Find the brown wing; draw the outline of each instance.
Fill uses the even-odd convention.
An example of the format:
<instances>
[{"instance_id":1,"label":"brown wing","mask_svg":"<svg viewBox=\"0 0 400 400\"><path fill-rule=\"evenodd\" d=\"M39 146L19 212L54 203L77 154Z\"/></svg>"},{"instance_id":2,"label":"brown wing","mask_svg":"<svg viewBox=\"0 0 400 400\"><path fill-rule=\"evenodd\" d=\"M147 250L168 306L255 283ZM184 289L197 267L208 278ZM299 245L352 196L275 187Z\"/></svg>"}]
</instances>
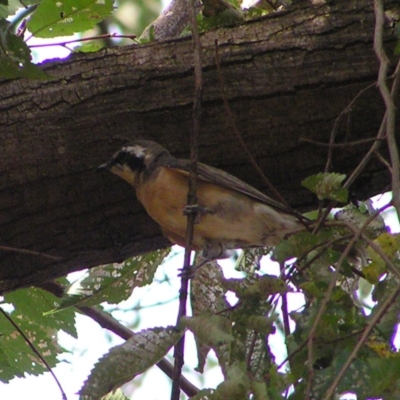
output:
<instances>
[{"instance_id":1,"label":"brown wing","mask_svg":"<svg viewBox=\"0 0 400 400\"><path fill-rule=\"evenodd\" d=\"M284 205L262 193L253 187L224 171L201 163L197 163L198 177L199 179L219 185L239 192L284 212L291 214L296 214ZM188 176L190 169L190 160L179 159L171 158L166 166L169 168L173 168L183 175Z\"/></svg>"}]
</instances>

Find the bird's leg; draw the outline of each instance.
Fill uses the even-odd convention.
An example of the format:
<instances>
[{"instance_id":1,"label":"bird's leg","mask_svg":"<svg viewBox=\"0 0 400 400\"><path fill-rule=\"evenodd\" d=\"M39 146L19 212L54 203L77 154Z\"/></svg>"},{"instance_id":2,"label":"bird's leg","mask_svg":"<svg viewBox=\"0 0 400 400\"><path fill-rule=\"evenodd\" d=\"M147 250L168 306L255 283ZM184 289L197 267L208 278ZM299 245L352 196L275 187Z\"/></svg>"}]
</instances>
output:
<instances>
[{"instance_id":1,"label":"bird's leg","mask_svg":"<svg viewBox=\"0 0 400 400\"><path fill-rule=\"evenodd\" d=\"M183 214L185 215L196 214L195 223L196 224L200 223L201 217L202 216L208 214L212 214L213 212L212 210L206 207L201 206L198 204L195 204L191 205L186 205L183 210Z\"/></svg>"},{"instance_id":2,"label":"bird's leg","mask_svg":"<svg viewBox=\"0 0 400 400\"><path fill-rule=\"evenodd\" d=\"M193 278L197 270L205 264L213 260L221 258L226 258L231 255L228 255L229 251L225 249L225 247L222 242L216 241L209 241L205 243L202 251L199 262L196 264L192 265L187 269L181 271L178 276L186 275L188 279Z\"/></svg>"}]
</instances>

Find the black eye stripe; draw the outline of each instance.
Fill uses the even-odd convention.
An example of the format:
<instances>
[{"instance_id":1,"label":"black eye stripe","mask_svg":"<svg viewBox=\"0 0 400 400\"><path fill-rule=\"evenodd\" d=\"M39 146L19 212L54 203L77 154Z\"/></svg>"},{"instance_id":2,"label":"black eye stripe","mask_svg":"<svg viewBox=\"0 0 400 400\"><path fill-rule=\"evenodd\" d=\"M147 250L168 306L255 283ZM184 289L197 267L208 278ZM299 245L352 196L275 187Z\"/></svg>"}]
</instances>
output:
<instances>
[{"instance_id":1,"label":"black eye stripe","mask_svg":"<svg viewBox=\"0 0 400 400\"><path fill-rule=\"evenodd\" d=\"M116 164L123 165L127 165L133 170L140 170L144 168L144 161L143 157L138 157L131 153L123 150L116 155L113 162L114 166Z\"/></svg>"}]
</instances>

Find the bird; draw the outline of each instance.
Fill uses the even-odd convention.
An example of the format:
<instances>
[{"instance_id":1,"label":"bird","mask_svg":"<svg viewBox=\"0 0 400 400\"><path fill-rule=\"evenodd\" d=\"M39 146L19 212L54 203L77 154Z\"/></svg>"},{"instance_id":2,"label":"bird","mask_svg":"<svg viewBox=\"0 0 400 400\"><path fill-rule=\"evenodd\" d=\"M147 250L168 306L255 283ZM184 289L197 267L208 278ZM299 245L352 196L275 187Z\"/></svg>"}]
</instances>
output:
<instances>
[{"instance_id":1,"label":"bird","mask_svg":"<svg viewBox=\"0 0 400 400\"><path fill-rule=\"evenodd\" d=\"M190 166L190 160L176 158L166 149L156 142L147 140L137 140L117 151L108 162L99 166L97 170L107 170L129 183L136 190L136 196L152 219L160 225L163 235L173 243L184 247L188 212L197 212L191 246L191 250L200 251L205 259L216 259L228 257L234 249L274 246L287 236L303 229L300 213L295 215L286 206L262 193L253 187L224 171L199 162L197 164L197 183L196 188L197 204L193 207L187 207L187 200Z\"/></svg>"}]
</instances>

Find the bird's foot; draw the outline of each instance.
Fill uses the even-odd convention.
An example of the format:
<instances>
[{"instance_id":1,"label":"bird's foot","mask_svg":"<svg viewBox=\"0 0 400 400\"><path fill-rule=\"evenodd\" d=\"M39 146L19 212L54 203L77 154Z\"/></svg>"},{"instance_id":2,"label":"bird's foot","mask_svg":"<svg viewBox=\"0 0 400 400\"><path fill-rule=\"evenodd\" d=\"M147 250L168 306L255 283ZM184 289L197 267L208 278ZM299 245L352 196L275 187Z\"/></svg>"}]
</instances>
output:
<instances>
[{"instance_id":1,"label":"bird's foot","mask_svg":"<svg viewBox=\"0 0 400 400\"><path fill-rule=\"evenodd\" d=\"M182 268L179 270L178 277L185 277L189 280L194 278L197 270L208 262L212 261L212 259L206 258L202 258L197 264L189 266L188 268Z\"/></svg>"},{"instance_id":2,"label":"bird's foot","mask_svg":"<svg viewBox=\"0 0 400 400\"><path fill-rule=\"evenodd\" d=\"M199 224L202 216L207 214L211 214L212 210L206 207L201 206L197 204L192 204L194 205L186 205L183 211L183 214L187 216L193 214L195 214L195 224Z\"/></svg>"}]
</instances>

